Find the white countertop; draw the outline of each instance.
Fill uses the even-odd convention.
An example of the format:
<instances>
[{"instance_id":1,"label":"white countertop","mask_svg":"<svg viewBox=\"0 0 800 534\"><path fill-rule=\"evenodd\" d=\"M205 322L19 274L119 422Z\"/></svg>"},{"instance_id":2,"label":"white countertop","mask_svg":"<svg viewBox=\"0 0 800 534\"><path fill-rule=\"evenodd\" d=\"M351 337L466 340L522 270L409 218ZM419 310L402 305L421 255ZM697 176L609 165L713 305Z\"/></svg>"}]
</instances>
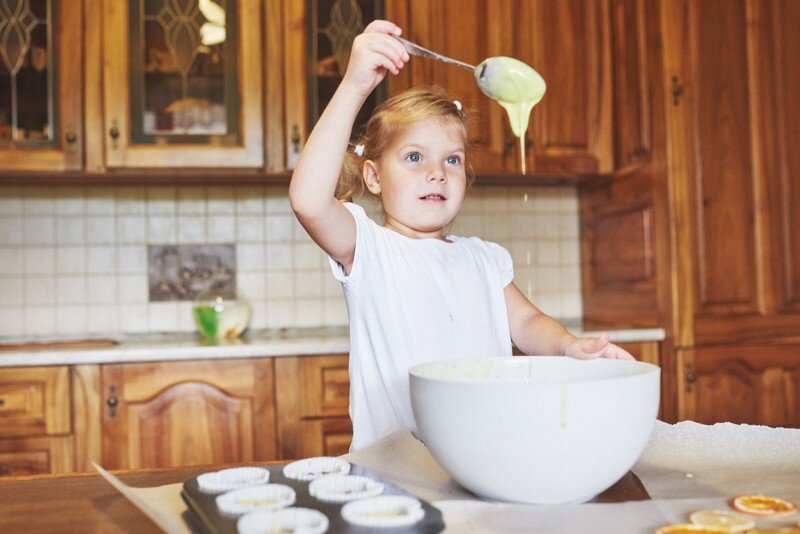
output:
<instances>
[{"instance_id":1,"label":"white countertop","mask_svg":"<svg viewBox=\"0 0 800 534\"><path fill-rule=\"evenodd\" d=\"M328 354L344 354L349 352L349 336L347 327L275 329L250 332L241 340L234 341L208 342L193 333L135 334L129 335L91 336L87 339L113 339L117 341L116 345L102 348L56 349L0 351L0 367L93 364L208 359L293 356ZM608 330L612 342L635 342L664 340L664 329L650 329ZM566 325L573 335L596 336L600 332L586 331ZM46 341L41 339L13 340L0 338L0 344L25 341L32 342Z\"/></svg>"}]
</instances>

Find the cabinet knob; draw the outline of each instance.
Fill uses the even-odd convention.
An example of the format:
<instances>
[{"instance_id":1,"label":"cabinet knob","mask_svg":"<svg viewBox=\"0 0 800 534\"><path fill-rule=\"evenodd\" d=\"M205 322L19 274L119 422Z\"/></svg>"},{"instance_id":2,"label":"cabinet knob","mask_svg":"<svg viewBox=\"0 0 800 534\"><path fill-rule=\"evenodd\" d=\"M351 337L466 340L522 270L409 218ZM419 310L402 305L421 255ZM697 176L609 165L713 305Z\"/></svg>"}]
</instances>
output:
<instances>
[{"instance_id":1,"label":"cabinet knob","mask_svg":"<svg viewBox=\"0 0 800 534\"><path fill-rule=\"evenodd\" d=\"M5 402L4 398L0 397L0 407L2 407L5 403Z\"/></svg>"},{"instance_id":2,"label":"cabinet knob","mask_svg":"<svg viewBox=\"0 0 800 534\"><path fill-rule=\"evenodd\" d=\"M116 415L116 411L119 401L115 394L116 392L116 387L113 383L109 388L109 396L107 397L106 404L109 409L109 417L114 418Z\"/></svg>"},{"instance_id":3,"label":"cabinet knob","mask_svg":"<svg viewBox=\"0 0 800 534\"><path fill-rule=\"evenodd\" d=\"M65 139L68 145L74 145L76 142L78 138L77 133L71 130L65 133Z\"/></svg>"},{"instance_id":4,"label":"cabinet knob","mask_svg":"<svg viewBox=\"0 0 800 534\"><path fill-rule=\"evenodd\" d=\"M120 132L117 121L114 120L111 127L109 131L109 135L112 141L112 148L116 149L118 147L117 142L120 136Z\"/></svg>"},{"instance_id":5,"label":"cabinet knob","mask_svg":"<svg viewBox=\"0 0 800 534\"><path fill-rule=\"evenodd\" d=\"M677 76L672 76L671 81L671 92L673 99L673 104L678 106L680 98L684 91L684 88L680 82Z\"/></svg>"},{"instance_id":6,"label":"cabinet knob","mask_svg":"<svg viewBox=\"0 0 800 534\"><path fill-rule=\"evenodd\" d=\"M505 156L509 154L513 149L516 143L516 138L507 134L506 133L505 137L503 149L503 155Z\"/></svg>"},{"instance_id":7,"label":"cabinet knob","mask_svg":"<svg viewBox=\"0 0 800 534\"><path fill-rule=\"evenodd\" d=\"M686 363L684 372L685 390L688 393L692 392L693 385L696 381L697 377L691 365Z\"/></svg>"},{"instance_id":8,"label":"cabinet knob","mask_svg":"<svg viewBox=\"0 0 800 534\"><path fill-rule=\"evenodd\" d=\"M294 153L299 155L300 150L300 146L301 138L298 125L294 124L292 128L292 132L291 141Z\"/></svg>"}]
</instances>

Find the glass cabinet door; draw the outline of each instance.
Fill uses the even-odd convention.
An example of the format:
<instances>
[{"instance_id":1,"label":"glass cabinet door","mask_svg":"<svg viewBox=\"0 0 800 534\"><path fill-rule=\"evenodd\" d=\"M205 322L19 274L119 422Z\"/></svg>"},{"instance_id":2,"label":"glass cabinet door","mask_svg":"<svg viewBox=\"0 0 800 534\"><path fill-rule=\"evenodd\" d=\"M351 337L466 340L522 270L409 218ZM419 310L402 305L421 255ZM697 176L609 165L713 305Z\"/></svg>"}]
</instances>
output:
<instances>
[{"instance_id":1,"label":"glass cabinet door","mask_svg":"<svg viewBox=\"0 0 800 534\"><path fill-rule=\"evenodd\" d=\"M0 170L59 170L76 169L82 167L81 95L82 51L81 3L50 0L0 0Z\"/></svg>"},{"instance_id":2,"label":"glass cabinet door","mask_svg":"<svg viewBox=\"0 0 800 534\"><path fill-rule=\"evenodd\" d=\"M110 167L150 167L173 166L200 167L261 167L264 163L261 69L261 0L106 0L104 4L104 107L106 164Z\"/></svg>"}]
</instances>

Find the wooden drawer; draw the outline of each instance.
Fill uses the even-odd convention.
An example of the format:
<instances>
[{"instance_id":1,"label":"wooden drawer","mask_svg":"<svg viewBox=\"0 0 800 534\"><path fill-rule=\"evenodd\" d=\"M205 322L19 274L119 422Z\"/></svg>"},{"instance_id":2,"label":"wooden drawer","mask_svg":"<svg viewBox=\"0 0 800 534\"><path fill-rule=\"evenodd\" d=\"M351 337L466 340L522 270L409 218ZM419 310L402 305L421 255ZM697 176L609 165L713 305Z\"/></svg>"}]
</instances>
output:
<instances>
[{"instance_id":1,"label":"wooden drawer","mask_svg":"<svg viewBox=\"0 0 800 534\"><path fill-rule=\"evenodd\" d=\"M61 437L43 437L4 439L0 439L0 478L11 476L17 476L56 473L65 473L73 471L73 444L71 435Z\"/></svg>"},{"instance_id":2,"label":"wooden drawer","mask_svg":"<svg viewBox=\"0 0 800 534\"><path fill-rule=\"evenodd\" d=\"M301 417L347 416L349 405L349 388L348 355L343 355L307 357L301 359L300 368L300 382L302 390L301 407Z\"/></svg>"},{"instance_id":3,"label":"wooden drawer","mask_svg":"<svg viewBox=\"0 0 800 534\"><path fill-rule=\"evenodd\" d=\"M68 366L58 367L21 367L0 369L0 437L12 437L49 435L69 433L71 429L70 420L69 377Z\"/></svg>"},{"instance_id":4,"label":"wooden drawer","mask_svg":"<svg viewBox=\"0 0 800 534\"><path fill-rule=\"evenodd\" d=\"M353 429L349 417L303 420L300 425L303 438L301 450L301 457L325 456L339 456L348 453L352 439Z\"/></svg>"}]
</instances>

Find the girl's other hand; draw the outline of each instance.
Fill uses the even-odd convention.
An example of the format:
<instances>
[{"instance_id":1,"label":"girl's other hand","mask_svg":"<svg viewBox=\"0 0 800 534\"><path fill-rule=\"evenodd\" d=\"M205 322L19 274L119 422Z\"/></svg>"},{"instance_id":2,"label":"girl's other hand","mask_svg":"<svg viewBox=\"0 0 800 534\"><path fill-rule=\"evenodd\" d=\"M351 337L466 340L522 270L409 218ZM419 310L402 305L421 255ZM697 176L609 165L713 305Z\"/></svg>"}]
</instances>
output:
<instances>
[{"instance_id":1,"label":"girl's other hand","mask_svg":"<svg viewBox=\"0 0 800 534\"><path fill-rule=\"evenodd\" d=\"M578 359L586 359L603 358L629 360L636 360L631 354L614 344L609 342L609 337L607 333L603 333L599 338L579 338L567 346L565 353L566 356Z\"/></svg>"},{"instance_id":2,"label":"girl's other hand","mask_svg":"<svg viewBox=\"0 0 800 534\"><path fill-rule=\"evenodd\" d=\"M384 78L387 71L398 74L400 70L410 58L402 44L391 36L399 36L402 32L400 28L391 22L383 20L375 20L366 27L363 33L357 36L354 40L348 65L342 84L350 87L365 99Z\"/></svg>"}]
</instances>

